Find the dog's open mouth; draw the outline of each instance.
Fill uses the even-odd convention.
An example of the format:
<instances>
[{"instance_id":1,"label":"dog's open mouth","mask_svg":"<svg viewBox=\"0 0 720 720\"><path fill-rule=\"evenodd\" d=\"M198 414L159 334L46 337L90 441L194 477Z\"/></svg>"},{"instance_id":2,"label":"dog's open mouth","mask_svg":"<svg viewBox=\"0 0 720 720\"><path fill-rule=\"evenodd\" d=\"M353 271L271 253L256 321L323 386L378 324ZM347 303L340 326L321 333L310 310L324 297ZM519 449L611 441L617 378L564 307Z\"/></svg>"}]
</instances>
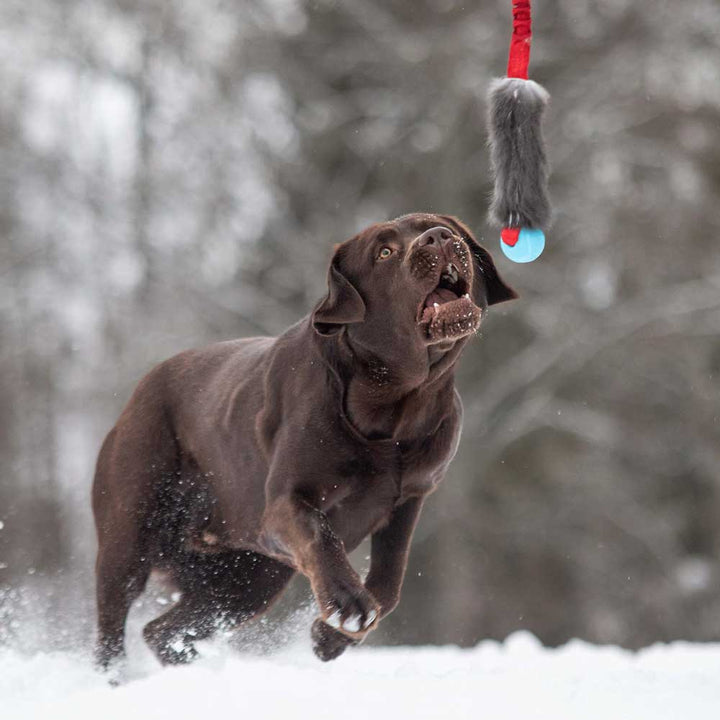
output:
<instances>
[{"instance_id":1,"label":"dog's open mouth","mask_svg":"<svg viewBox=\"0 0 720 720\"><path fill-rule=\"evenodd\" d=\"M462 275L454 263L449 263L443 268L437 285L427 296L418 311L418 322L424 329L427 338L432 342L457 338L475 332L479 327L482 311L470 298L468 282Z\"/></svg>"}]
</instances>

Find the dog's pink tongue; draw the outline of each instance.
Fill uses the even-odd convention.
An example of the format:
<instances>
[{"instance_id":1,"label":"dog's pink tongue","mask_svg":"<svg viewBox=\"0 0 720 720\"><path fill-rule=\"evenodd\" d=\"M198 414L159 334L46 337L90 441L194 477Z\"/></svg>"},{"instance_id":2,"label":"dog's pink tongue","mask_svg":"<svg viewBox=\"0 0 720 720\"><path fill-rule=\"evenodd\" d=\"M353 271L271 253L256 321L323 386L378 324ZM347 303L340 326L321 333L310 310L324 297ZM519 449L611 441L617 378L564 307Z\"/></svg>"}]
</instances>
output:
<instances>
[{"instance_id":1,"label":"dog's pink tongue","mask_svg":"<svg viewBox=\"0 0 720 720\"><path fill-rule=\"evenodd\" d=\"M458 297L452 290L445 288L438 288L429 294L425 302L425 307L430 307L435 303L442 304L453 301L458 299Z\"/></svg>"}]
</instances>

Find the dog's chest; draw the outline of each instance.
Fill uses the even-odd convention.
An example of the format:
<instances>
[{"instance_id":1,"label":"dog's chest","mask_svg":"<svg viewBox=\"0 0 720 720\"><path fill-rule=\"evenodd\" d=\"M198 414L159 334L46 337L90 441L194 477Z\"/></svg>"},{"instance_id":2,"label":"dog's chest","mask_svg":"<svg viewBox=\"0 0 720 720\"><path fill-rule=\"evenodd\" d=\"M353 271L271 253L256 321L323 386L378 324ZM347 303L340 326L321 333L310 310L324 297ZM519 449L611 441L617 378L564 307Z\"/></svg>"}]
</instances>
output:
<instances>
[{"instance_id":1,"label":"dog's chest","mask_svg":"<svg viewBox=\"0 0 720 720\"><path fill-rule=\"evenodd\" d=\"M437 433L414 441L387 441L357 448L355 452L335 463L332 475L336 478L326 496L322 498L327 504L324 508L333 527L349 550L355 547L368 535L383 527L390 519L395 508L411 497L423 496L433 491L442 478L456 447L456 432L449 428L442 428Z\"/></svg>"}]
</instances>

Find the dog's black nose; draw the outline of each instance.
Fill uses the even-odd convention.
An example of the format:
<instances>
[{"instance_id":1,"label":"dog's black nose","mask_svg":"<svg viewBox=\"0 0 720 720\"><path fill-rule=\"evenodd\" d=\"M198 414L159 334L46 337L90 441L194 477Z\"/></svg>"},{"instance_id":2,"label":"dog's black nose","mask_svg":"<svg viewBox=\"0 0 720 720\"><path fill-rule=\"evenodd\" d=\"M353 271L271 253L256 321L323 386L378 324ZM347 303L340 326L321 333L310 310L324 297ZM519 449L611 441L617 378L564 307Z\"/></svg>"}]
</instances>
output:
<instances>
[{"instance_id":1,"label":"dog's black nose","mask_svg":"<svg viewBox=\"0 0 720 720\"><path fill-rule=\"evenodd\" d=\"M442 227L434 227L421 234L415 241L419 247L430 245L435 245L439 250L448 241L452 239L453 235L449 229Z\"/></svg>"}]
</instances>

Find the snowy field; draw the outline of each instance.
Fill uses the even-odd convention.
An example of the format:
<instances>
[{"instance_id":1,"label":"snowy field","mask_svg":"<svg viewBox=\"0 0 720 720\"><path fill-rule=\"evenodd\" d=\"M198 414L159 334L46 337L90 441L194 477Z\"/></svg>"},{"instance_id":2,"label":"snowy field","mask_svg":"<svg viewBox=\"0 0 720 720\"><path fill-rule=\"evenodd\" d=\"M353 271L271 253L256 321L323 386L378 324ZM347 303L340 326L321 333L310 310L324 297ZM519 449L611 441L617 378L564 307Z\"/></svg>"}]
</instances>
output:
<instances>
[{"instance_id":1,"label":"snowy field","mask_svg":"<svg viewBox=\"0 0 720 720\"><path fill-rule=\"evenodd\" d=\"M577 641L555 650L546 650L528 633L516 633L503 644L487 641L468 651L452 647L355 649L333 663L322 664L312 656L308 641L296 643L273 655L240 655L218 645L203 646L204 658L191 667L160 669L149 656L142 656L121 686L113 689L93 671L87 657L65 653L24 654L10 649L0 650L0 717L4 720L52 719L195 720L202 718L227 718L340 720L393 718L476 719L576 718L580 720L664 720L717 718L720 711L720 644L697 645L676 643L632 653L612 647L596 647Z\"/></svg>"}]
</instances>

